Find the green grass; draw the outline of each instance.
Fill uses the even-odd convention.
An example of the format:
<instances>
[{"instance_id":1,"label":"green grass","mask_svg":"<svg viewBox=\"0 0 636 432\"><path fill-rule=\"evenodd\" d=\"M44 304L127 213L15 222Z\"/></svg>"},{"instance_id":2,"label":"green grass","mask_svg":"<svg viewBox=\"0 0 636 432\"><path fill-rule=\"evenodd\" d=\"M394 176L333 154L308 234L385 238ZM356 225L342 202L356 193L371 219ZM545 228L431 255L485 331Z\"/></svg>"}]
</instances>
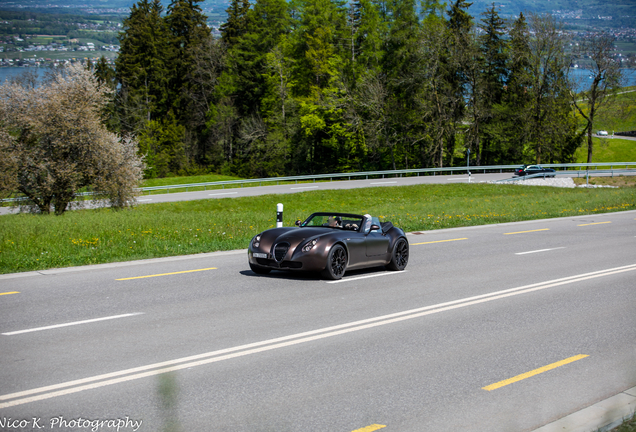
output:
<instances>
[{"instance_id":1,"label":"green grass","mask_svg":"<svg viewBox=\"0 0 636 432\"><path fill-rule=\"evenodd\" d=\"M229 176L214 174L210 174L206 175L189 176L148 179L144 180L141 187L147 187L171 185L185 184L200 183L233 180L239 180L239 177Z\"/></svg>"},{"instance_id":2,"label":"green grass","mask_svg":"<svg viewBox=\"0 0 636 432\"><path fill-rule=\"evenodd\" d=\"M303 219L313 211L328 210L374 214L408 231L426 230L628 210L636 210L636 186L614 189L566 189L546 187L524 187L508 185L457 184L453 185L430 185L308 192L293 194L141 205L127 211L115 211L108 209L73 211L61 216L30 215L26 214L0 216L0 274L42 269L246 248L252 236L275 225L276 203L285 203L285 224L290 225L297 219Z\"/></svg>"},{"instance_id":3,"label":"green grass","mask_svg":"<svg viewBox=\"0 0 636 432\"><path fill-rule=\"evenodd\" d=\"M593 162L636 162L636 140L630 140L615 138L593 138ZM575 151L575 162L583 163L587 162L587 146L585 144Z\"/></svg>"},{"instance_id":4,"label":"green grass","mask_svg":"<svg viewBox=\"0 0 636 432\"><path fill-rule=\"evenodd\" d=\"M636 87L626 87L621 90L620 94L617 95L615 100L609 105L601 108L595 117L594 132L601 130L620 132L636 130Z\"/></svg>"},{"instance_id":5,"label":"green grass","mask_svg":"<svg viewBox=\"0 0 636 432\"><path fill-rule=\"evenodd\" d=\"M612 132L620 132L636 130L636 87L628 87L622 90L627 93L618 94L616 100L610 105L601 109L596 118L594 124L593 132L600 130L605 130L612 134ZM629 140L617 138L595 138L593 140L593 162L632 162L636 161L636 140ZM587 162L587 141L575 152L575 162ZM581 120L580 126L583 126L582 118L579 116Z\"/></svg>"}]
</instances>

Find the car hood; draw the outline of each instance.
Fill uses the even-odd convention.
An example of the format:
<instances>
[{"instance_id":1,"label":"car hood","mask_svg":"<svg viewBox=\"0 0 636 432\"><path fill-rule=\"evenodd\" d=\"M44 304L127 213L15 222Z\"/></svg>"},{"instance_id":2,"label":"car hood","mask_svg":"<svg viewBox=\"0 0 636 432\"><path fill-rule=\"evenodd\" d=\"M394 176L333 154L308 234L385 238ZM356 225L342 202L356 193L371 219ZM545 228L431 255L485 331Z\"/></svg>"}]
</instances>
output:
<instances>
[{"instance_id":1,"label":"car hood","mask_svg":"<svg viewBox=\"0 0 636 432\"><path fill-rule=\"evenodd\" d=\"M284 232L276 237L276 243L280 242L285 241L289 242L292 246L296 245L304 241L330 234L335 232L335 230L331 228L313 227L303 227Z\"/></svg>"},{"instance_id":2,"label":"car hood","mask_svg":"<svg viewBox=\"0 0 636 432\"><path fill-rule=\"evenodd\" d=\"M276 228L265 231L262 235L260 249L263 250L269 250L276 244L283 242L289 243L292 249L305 242L311 239L320 237L340 231L331 228L315 227L310 227L294 228L288 227L286 228Z\"/></svg>"}]
</instances>

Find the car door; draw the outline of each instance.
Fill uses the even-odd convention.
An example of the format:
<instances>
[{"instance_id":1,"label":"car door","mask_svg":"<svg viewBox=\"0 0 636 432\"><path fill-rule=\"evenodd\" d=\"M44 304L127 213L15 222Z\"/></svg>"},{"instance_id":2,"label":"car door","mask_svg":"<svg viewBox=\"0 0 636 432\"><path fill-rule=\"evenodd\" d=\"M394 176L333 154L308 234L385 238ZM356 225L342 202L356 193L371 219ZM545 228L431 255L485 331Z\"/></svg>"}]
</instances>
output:
<instances>
[{"instance_id":1,"label":"car door","mask_svg":"<svg viewBox=\"0 0 636 432\"><path fill-rule=\"evenodd\" d=\"M388 251L389 242L389 238L383 233L381 229L373 230L369 228L368 233L365 234L366 252L366 257L373 257L382 258ZM378 218L373 217L370 225L375 225L380 226L380 222Z\"/></svg>"}]
</instances>

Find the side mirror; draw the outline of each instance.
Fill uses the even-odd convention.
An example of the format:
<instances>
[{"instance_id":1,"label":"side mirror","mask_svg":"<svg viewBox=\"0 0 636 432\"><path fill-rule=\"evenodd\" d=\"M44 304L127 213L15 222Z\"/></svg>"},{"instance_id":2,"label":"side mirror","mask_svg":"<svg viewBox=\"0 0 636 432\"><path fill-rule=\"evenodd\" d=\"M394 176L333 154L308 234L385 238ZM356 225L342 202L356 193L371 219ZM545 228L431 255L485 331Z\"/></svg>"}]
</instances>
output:
<instances>
[{"instance_id":1,"label":"side mirror","mask_svg":"<svg viewBox=\"0 0 636 432\"><path fill-rule=\"evenodd\" d=\"M375 224L373 224L372 226L371 224L370 231L380 230L380 226L379 226Z\"/></svg>"},{"instance_id":2,"label":"side mirror","mask_svg":"<svg viewBox=\"0 0 636 432\"><path fill-rule=\"evenodd\" d=\"M295 225L300 227L302 223L302 221L298 220L296 220Z\"/></svg>"}]
</instances>

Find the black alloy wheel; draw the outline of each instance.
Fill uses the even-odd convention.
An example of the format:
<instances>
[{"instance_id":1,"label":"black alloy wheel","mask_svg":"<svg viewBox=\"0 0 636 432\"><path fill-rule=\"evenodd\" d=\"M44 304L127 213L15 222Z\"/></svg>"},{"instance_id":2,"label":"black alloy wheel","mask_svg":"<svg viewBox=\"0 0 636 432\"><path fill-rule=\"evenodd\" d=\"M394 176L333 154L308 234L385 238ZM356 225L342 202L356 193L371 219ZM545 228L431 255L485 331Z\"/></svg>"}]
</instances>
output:
<instances>
[{"instance_id":1,"label":"black alloy wheel","mask_svg":"<svg viewBox=\"0 0 636 432\"><path fill-rule=\"evenodd\" d=\"M322 276L327 279L336 280L341 279L345 272L347 263L347 255L346 251L342 245L337 244L331 248L328 256L327 263L326 267L322 273Z\"/></svg>"},{"instance_id":2,"label":"black alloy wheel","mask_svg":"<svg viewBox=\"0 0 636 432\"><path fill-rule=\"evenodd\" d=\"M399 238L395 245L393 249L391 262L387 266L390 270L401 271L405 269L408 263L409 255L409 244L405 238Z\"/></svg>"}]
</instances>

